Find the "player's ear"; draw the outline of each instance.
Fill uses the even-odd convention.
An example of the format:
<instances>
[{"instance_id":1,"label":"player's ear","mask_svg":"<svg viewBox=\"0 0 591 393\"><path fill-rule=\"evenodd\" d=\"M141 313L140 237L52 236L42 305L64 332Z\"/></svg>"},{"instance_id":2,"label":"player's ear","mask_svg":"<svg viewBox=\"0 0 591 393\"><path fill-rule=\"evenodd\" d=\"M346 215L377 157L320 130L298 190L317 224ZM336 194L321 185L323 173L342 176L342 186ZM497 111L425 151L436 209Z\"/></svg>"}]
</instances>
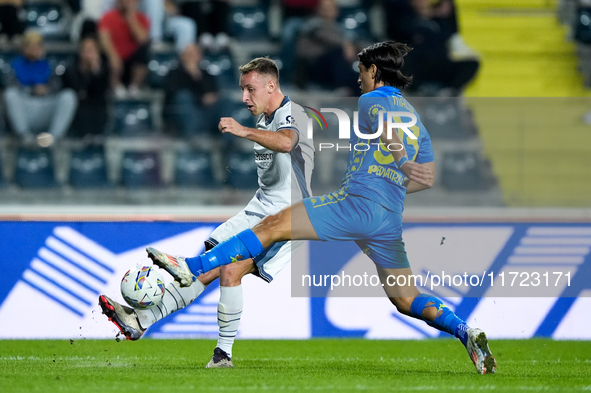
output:
<instances>
[{"instance_id":1,"label":"player's ear","mask_svg":"<svg viewBox=\"0 0 591 393\"><path fill-rule=\"evenodd\" d=\"M375 78L377 71L377 66L375 64L371 64L370 69L369 67L369 72L372 79L376 79Z\"/></svg>"},{"instance_id":2,"label":"player's ear","mask_svg":"<svg viewBox=\"0 0 591 393\"><path fill-rule=\"evenodd\" d=\"M267 89L269 94L273 93L276 89L276 82L271 78L270 77L267 83Z\"/></svg>"}]
</instances>

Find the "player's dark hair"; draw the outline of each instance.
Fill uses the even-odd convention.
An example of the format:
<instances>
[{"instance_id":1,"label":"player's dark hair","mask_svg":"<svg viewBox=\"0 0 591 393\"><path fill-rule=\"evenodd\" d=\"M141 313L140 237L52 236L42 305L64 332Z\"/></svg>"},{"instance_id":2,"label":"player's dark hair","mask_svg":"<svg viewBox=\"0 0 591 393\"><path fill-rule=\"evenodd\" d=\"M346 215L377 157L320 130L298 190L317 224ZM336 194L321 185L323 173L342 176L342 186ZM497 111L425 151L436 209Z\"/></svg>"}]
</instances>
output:
<instances>
[{"instance_id":1,"label":"player's dark hair","mask_svg":"<svg viewBox=\"0 0 591 393\"><path fill-rule=\"evenodd\" d=\"M241 66L239 69L242 75L249 73L254 71L260 74L269 75L273 77L278 83L279 79L279 70L276 64L273 60L268 57L260 57L252 60L246 64Z\"/></svg>"},{"instance_id":2,"label":"player's dark hair","mask_svg":"<svg viewBox=\"0 0 591 393\"><path fill-rule=\"evenodd\" d=\"M366 68L370 68L372 64L376 64L377 70L375 77L375 82L382 82L386 85L393 86L402 89L408 86L412 81L412 76L408 77L402 74L401 69L404 64L404 56L413 49L402 43L390 41L377 43L363 49L358 55L359 61Z\"/></svg>"}]
</instances>

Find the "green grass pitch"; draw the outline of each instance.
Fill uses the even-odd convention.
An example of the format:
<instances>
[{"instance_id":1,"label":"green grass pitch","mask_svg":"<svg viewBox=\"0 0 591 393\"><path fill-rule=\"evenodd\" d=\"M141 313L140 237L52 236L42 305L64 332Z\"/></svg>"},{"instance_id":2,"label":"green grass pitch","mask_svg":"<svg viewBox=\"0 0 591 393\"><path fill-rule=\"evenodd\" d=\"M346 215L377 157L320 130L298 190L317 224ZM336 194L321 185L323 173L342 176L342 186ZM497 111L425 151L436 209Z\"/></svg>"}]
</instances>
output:
<instances>
[{"instance_id":1,"label":"green grass pitch","mask_svg":"<svg viewBox=\"0 0 591 393\"><path fill-rule=\"evenodd\" d=\"M216 342L209 340L159 340L145 339L137 342L106 340L0 341L0 392L129 392L146 391L177 392L192 391L199 392L306 391L335 392L358 391L474 391L521 392L533 391L556 392L591 391L591 342L554 341L541 339L521 340L494 340L489 344L498 362L497 375L477 375L462 345L454 339L411 341L338 340L274 341L237 340L234 350L235 369L204 369Z\"/></svg>"}]
</instances>

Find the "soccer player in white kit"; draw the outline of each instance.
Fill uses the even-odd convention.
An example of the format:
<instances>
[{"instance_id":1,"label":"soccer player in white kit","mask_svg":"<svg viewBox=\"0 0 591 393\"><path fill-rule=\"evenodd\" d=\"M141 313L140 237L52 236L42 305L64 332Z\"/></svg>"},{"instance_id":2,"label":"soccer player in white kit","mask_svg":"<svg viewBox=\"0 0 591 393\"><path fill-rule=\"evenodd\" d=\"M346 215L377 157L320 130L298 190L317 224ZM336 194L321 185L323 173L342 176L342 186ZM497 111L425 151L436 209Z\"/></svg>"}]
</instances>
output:
<instances>
[{"instance_id":1,"label":"soccer player in white kit","mask_svg":"<svg viewBox=\"0 0 591 393\"><path fill-rule=\"evenodd\" d=\"M267 216L275 214L284 208L311 195L310 182L313 167L314 151L313 140L306 133L307 117L302 107L294 103L282 93L279 84L279 71L274 61L268 58L256 58L240 68L240 86L242 90L242 100L254 116L258 116L256 129L244 127L230 117L222 118L218 127L220 131L253 141L259 188L252 199L244 209L214 230L205 245L206 250L256 224ZM219 277L220 283L220 297L218 309L219 338L211 360L206 368L232 367L232 348L240 320L243 305L242 276L253 273L269 283L288 264L292 255L303 243L289 241L275 244L253 259L241 260L201 275L192 283L183 283L183 288L177 281L167 286L162 303L147 310L135 310L117 303L104 295L99 295L99 304L103 311L129 340L138 340L149 326L173 312L187 306L201 294L207 285ZM148 246L147 252L150 259L165 258L169 256Z\"/></svg>"}]
</instances>

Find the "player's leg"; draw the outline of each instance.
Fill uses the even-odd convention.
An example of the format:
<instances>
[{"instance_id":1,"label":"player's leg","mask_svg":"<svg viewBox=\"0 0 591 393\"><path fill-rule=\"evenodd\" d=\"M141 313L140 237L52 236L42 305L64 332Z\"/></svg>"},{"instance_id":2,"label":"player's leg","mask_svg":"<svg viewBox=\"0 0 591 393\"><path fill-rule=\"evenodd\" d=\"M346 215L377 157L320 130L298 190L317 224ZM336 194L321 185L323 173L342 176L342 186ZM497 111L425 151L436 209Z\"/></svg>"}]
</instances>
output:
<instances>
[{"instance_id":1,"label":"player's leg","mask_svg":"<svg viewBox=\"0 0 591 393\"><path fill-rule=\"evenodd\" d=\"M206 366L206 368L214 368L233 367L232 359L232 348L237 334L243 308L243 293L241 281L244 276L255 271L255 266L252 259L245 259L229 265L222 266L216 270L220 270L220 296L218 304L218 322L219 332L218 341L212 358Z\"/></svg>"},{"instance_id":2,"label":"player's leg","mask_svg":"<svg viewBox=\"0 0 591 393\"><path fill-rule=\"evenodd\" d=\"M410 267L404 268L385 268L377 266L378 274L388 297L400 313L425 321L430 326L453 335L459 339L466 348L479 374L494 373L496 369L496 362L490 351L485 333L479 329L471 328L439 299L434 296L420 293L416 286L416 280L413 276Z\"/></svg>"},{"instance_id":3,"label":"player's leg","mask_svg":"<svg viewBox=\"0 0 591 393\"><path fill-rule=\"evenodd\" d=\"M289 240L319 240L316 232L310 221L306 208L301 201L276 214L265 218L251 229L246 229L231 237L219 244L210 251L192 258L172 257L159 252L151 247L147 247L148 254L155 264L168 271L183 286L191 285L197 276L217 267L257 256L274 243Z\"/></svg>"},{"instance_id":4,"label":"player's leg","mask_svg":"<svg viewBox=\"0 0 591 393\"><path fill-rule=\"evenodd\" d=\"M215 269L199 277L197 281L188 287L181 287L179 283L175 281L165 287L165 293L160 303L148 309L135 309L116 302L105 295L99 295L99 305L104 313L119 329L121 333L129 340L138 340L151 325L178 310L186 307L190 304L204 291L205 287L219 277L219 269Z\"/></svg>"}]
</instances>

